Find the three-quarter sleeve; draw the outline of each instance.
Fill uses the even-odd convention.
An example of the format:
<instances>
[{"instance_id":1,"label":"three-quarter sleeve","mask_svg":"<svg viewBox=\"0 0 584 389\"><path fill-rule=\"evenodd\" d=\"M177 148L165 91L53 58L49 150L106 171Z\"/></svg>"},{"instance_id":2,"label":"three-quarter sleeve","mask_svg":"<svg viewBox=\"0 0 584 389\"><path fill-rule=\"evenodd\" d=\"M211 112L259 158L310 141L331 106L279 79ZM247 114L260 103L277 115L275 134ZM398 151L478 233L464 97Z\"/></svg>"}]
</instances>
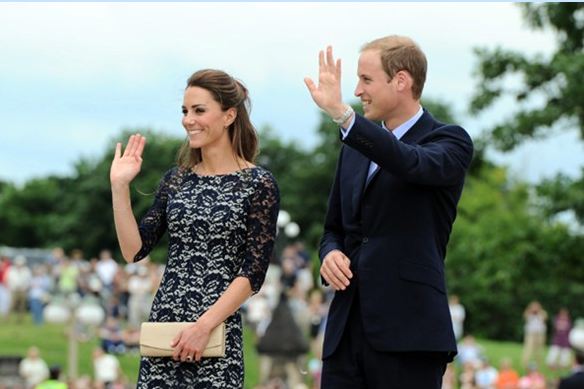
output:
<instances>
[{"instance_id":1,"label":"three-quarter sleeve","mask_svg":"<svg viewBox=\"0 0 584 389\"><path fill-rule=\"evenodd\" d=\"M247 218L247 230L246 245L243 262L238 275L248 278L254 294L258 292L263 284L274 246L276 234L276 224L280 201L279 190L274 177L268 172L260 175L256 184L256 188L250 199L250 208Z\"/></svg>"},{"instance_id":2,"label":"three-quarter sleeve","mask_svg":"<svg viewBox=\"0 0 584 389\"><path fill-rule=\"evenodd\" d=\"M139 233L141 238L142 244L141 248L134 257L134 262L139 261L149 254L166 231L167 227L167 223L166 212L171 180L176 173L176 168L168 171L162 179L156 192L153 204L142 218L139 225Z\"/></svg>"}]
</instances>

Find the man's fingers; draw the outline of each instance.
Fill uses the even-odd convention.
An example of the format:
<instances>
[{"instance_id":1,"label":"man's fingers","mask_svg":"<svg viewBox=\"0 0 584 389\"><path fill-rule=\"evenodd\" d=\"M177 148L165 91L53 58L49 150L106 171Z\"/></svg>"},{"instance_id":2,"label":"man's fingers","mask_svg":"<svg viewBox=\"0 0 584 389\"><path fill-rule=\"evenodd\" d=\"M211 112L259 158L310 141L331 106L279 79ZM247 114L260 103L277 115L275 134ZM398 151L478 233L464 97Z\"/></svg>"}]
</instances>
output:
<instances>
[{"instance_id":1,"label":"man's fingers","mask_svg":"<svg viewBox=\"0 0 584 389\"><path fill-rule=\"evenodd\" d=\"M325 279L337 290L344 290L349 284L349 279L352 275L347 264L348 260L344 255L333 255L325 260L321 269L321 273Z\"/></svg>"},{"instance_id":2,"label":"man's fingers","mask_svg":"<svg viewBox=\"0 0 584 389\"><path fill-rule=\"evenodd\" d=\"M350 260L345 256L343 254L341 258L340 258L336 264L341 272L349 279L352 278L352 273L350 269Z\"/></svg>"},{"instance_id":3,"label":"man's fingers","mask_svg":"<svg viewBox=\"0 0 584 389\"><path fill-rule=\"evenodd\" d=\"M344 289L344 286L342 282L335 276L333 272L328 269L324 268L321 268L321 274L323 277L327 282L329 284L336 290L340 290Z\"/></svg>"},{"instance_id":4,"label":"man's fingers","mask_svg":"<svg viewBox=\"0 0 584 389\"><path fill-rule=\"evenodd\" d=\"M328 46L327 49L327 58L326 63L329 68L334 66L335 62L334 63L333 55L332 46Z\"/></svg>"},{"instance_id":5,"label":"man's fingers","mask_svg":"<svg viewBox=\"0 0 584 389\"><path fill-rule=\"evenodd\" d=\"M308 77L306 77L305 76L304 81L308 89L311 94L316 90L316 86L312 79Z\"/></svg>"},{"instance_id":6,"label":"man's fingers","mask_svg":"<svg viewBox=\"0 0 584 389\"><path fill-rule=\"evenodd\" d=\"M116 146L114 155L114 159L119 159L121 156L121 149L122 147L121 143L117 143Z\"/></svg>"}]
</instances>

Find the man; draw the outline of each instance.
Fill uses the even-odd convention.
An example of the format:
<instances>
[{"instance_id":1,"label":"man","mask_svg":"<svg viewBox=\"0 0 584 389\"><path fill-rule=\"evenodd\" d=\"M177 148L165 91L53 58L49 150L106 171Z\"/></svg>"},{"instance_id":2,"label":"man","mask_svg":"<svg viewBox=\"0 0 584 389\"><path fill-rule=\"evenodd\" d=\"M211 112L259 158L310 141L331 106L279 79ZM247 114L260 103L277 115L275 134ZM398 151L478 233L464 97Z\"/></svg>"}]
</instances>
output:
<instances>
[{"instance_id":1,"label":"man","mask_svg":"<svg viewBox=\"0 0 584 389\"><path fill-rule=\"evenodd\" d=\"M446 364L457 352L449 311L444 278L444 261L447 243L473 150L471 138L461 127L437 122L420 104L427 66L424 54L410 38L390 36L368 43L363 47L358 64L358 83L354 94L361 99L365 117L356 114L341 99L341 60L334 61L331 47L319 55L319 84L306 77L305 82L316 104L341 126L342 146L328 206L320 252L322 279L336 290L329 312L323 350L322 388L366 388L425 389L440 388Z\"/></svg>"},{"instance_id":2,"label":"man","mask_svg":"<svg viewBox=\"0 0 584 389\"><path fill-rule=\"evenodd\" d=\"M584 350L580 350L575 348L575 365L571 375L565 378L561 379L559 384L558 389L580 389L584 388Z\"/></svg>"}]
</instances>

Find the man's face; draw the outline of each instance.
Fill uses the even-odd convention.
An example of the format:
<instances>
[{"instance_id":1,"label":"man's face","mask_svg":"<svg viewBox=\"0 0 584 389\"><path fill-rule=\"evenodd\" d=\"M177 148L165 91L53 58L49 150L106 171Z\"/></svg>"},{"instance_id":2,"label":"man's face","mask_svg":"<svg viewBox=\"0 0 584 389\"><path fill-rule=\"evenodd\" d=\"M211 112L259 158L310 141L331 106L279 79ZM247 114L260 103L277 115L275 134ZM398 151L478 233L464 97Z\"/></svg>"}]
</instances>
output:
<instances>
[{"instance_id":1,"label":"man's face","mask_svg":"<svg viewBox=\"0 0 584 389\"><path fill-rule=\"evenodd\" d=\"M397 107L398 102L394 79L390 80L382 67L379 50L366 50L361 53L358 63L358 76L359 80L354 93L361 100L365 117L371 120L379 121L388 119Z\"/></svg>"}]
</instances>

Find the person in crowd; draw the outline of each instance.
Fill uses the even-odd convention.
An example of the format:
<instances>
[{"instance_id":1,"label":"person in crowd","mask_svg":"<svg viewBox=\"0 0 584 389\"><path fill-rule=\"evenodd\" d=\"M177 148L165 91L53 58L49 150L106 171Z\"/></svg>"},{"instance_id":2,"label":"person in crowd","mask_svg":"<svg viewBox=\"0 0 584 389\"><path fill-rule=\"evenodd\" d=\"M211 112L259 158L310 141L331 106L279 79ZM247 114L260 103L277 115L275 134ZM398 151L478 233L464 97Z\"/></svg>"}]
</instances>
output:
<instances>
[{"instance_id":1,"label":"person in crowd","mask_svg":"<svg viewBox=\"0 0 584 389\"><path fill-rule=\"evenodd\" d=\"M249 299L246 304L246 319L254 333L255 337L261 337L263 334L265 329L269 323L271 318L271 309L265 286L260 291Z\"/></svg>"},{"instance_id":2,"label":"person in crowd","mask_svg":"<svg viewBox=\"0 0 584 389\"><path fill-rule=\"evenodd\" d=\"M61 261L59 273L58 286L58 292L66 297L78 291L78 280L80 271L76 264L70 259L65 257Z\"/></svg>"},{"instance_id":3,"label":"person in crowd","mask_svg":"<svg viewBox=\"0 0 584 389\"><path fill-rule=\"evenodd\" d=\"M495 389L498 373L497 369L493 366L492 366L487 358L483 357L478 368L476 369L475 374L475 380L477 389Z\"/></svg>"},{"instance_id":4,"label":"person in crowd","mask_svg":"<svg viewBox=\"0 0 584 389\"><path fill-rule=\"evenodd\" d=\"M41 325L44 323L43 308L50 298L50 294L53 287L53 279L49 276L47 268L44 264L38 264L33 269L33 275L28 293L28 300L33 322L36 325Z\"/></svg>"},{"instance_id":5,"label":"person in crowd","mask_svg":"<svg viewBox=\"0 0 584 389\"><path fill-rule=\"evenodd\" d=\"M8 270L11 265L10 259L6 256L0 256L0 318L3 318L9 314L11 305L10 292L7 285L7 278Z\"/></svg>"},{"instance_id":6,"label":"person in crowd","mask_svg":"<svg viewBox=\"0 0 584 389\"><path fill-rule=\"evenodd\" d=\"M460 389L477 389L475 373L476 373L476 367L472 362L467 362L462 364L462 368L459 379Z\"/></svg>"},{"instance_id":7,"label":"person in crowd","mask_svg":"<svg viewBox=\"0 0 584 389\"><path fill-rule=\"evenodd\" d=\"M107 353L100 347L96 347L93 352L93 361L94 379L97 385L109 389L113 383L117 381L121 373L119 361L114 355Z\"/></svg>"},{"instance_id":8,"label":"person in crowd","mask_svg":"<svg viewBox=\"0 0 584 389\"><path fill-rule=\"evenodd\" d=\"M8 270L6 277L6 282L11 298L11 315L15 315L17 322L22 323L27 310L27 299L28 291L30 287L32 279L32 274L27 265L27 258L21 255L19 255L14 258L14 264Z\"/></svg>"},{"instance_id":9,"label":"person in crowd","mask_svg":"<svg viewBox=\"0 0 584 389\"><path fill-rule=\"evenodd\" d=\"M534 361L538 363L543 363L543 354L545 345L547 328L546 323L548 317L546 312L538 301L532 301L526 308L523 315L525 321L524 332L524 338L523 355L522 360L524 367L528 367L530 362Z\"/></svg>"},{"instance_id":10,"label":"person in crowd","mask_svg":"<svg viewBox=\"0 0 584 389\"><path fill-rule=\"evenodd\" d=\"M119 320L112 316L108 316L103 324L99 330L99 335L101 343L101 347L105 352L113 354L120 354L125 352L125 347L123 337L123 332Z\"/></svg>"},{"instance_id":11,"label":"person in crowd","mask_svg":"<svg viewBox=\"0 0 584 389\"><path fill-rule=\"evenodd\" d=\"M496 389L517 389L519 382L519 375L517 371L513 367L512 362L510 358L503 358L500 362L499 372L496 383Z\"/></svg>"},{"instance_id":12,"label":"person in crowd","mask_svg":"<svg viewBox=\"0 0 584 389\"><path fill-rule=\"evenodd\" d=\"M134 274L129 277L127 290L129 294L128 305L128 324L135 326L139 326L141 322L146 321L151 306L154 287L152 277L147 266L138 266Z\"/></svg>"},{"instance_id":13,"label":"person in crowd","mask_svg":"<svg viewBox=\"0 0 584 389\"><path fill-rule=\"evenodd\" d=\"M572 328L572 323L569 312L567 308L561 308L554 319L553 324L554 331L551 344L547 355L546 362L550 369L554 370L558 368L569 368L572 358L572 352L569 340L569 334Z\"/></svg>"},{"instance_id":14,"label":"person in crowd","mask_svg":"<svg viewBox=\"0 0 584 389\"><path fill-rule=\"evenodd\" d=\"M117 144L110 172L115 227L122 254L127 262L139 261L147 255L165 232L169 232L169 255L164 275L153 302L149 320L159 322L192 322L191 326L179 333L170 346L174 349L173 358L142 357L137 388L172 387L206 388L211 387L243 387L243 356L242 323L239 308L252 293L258 292L263 283L274 245L279 204L279 192L274 176L266 169L253 164L259 148L257 134L249 118L247 90L242 83L220 70L205 69L195 73L187 80L182 109L187 139L179 155L178 165L167 172L162 179L151 207L138 225L133 213L130 198L130 184L140 171L146 139L138 134L132 135L123 153L121 143ZM201 358L212 330L222 322L226 323L226 356L222 358Z\"/></svg>"},{"instance_id":15,"label":"person in crowd","mask_svg":"<svg viewBox=\"0 0 584 389\"><path fill-rule=\"evenodd\" d=\"M536 363L534 362L530 362L526 370L526 374L519 379L518 386L519 389L546 389L546 380L544 375L540 372Z\"/></svg>"},{"instance_id":16,"label":"person in crowd","mask_svg":"<svg viewBox=\"0 0 584 389\"><path fill-rule=\"evenodd\" d=\"M454 389L458 388L458 380L456 374L456 369L454 364L450 362L447 366L447 367L443 376L442 387L442 389Z\"/></svg>"},{"instance_id":17,"label":"person in crowd","mask_svg":"<svg viewBox=\"0 0 584 389\"><path fill-rule=\"evenodd\" d=\"M460 302L459 295L451 295L449 299L449 308L451 316L454 333L457 342L462 338L463 334L464 322L466 315L465 308Z\"/></svg>"},{"instance_id":18,"label":"person in crowd","mask_svg":"<svg viewBox=\"0 0 584 389\"><path fill-rule=\"evenodd\" d=\"M458 353L457 358L458 362L462 365L469 363L476 368L481 365L481 360L483 357L483 350L476 340L473 335L466 335L458 345Z\"/></svg>"},{"instance_id":19,"label":"person in crowd","mask_svg":"<svg viewBox=\"0 0 584 389\"><path fill-rule=\"evenodd\" d=\"M45 380L35 387L35 389L68 389L68 385L60 379L61 373L61 367L57 365L49 367L49 377Z\"/></svg>"},{"instance_id":20,"label":"person in crowd","mask_svg":"<svg viewBox=\"0 0 584 389\"><path fill-rule=\"evenodd\" d=\"M329 199L320 248L321 276L336 292L329 310L323 353L322 387L335 389L367 386L404 388L408 387L439 388L446 365L456 355L456 344L449 310L444 277L444 260L447 244L473 151L472 139L461 126L440 124L421 104L420 100L426 77L427 59L419 46L409 37L389 36L365 44L359 57L355 95L361 99L364 116L354 113L353 108L341 100L341 62L333 57L332 47L320 52L318 85L306 77L305 82L314 101L340 128L342 146Z\"/></svg>"},{"instance_id":21,"label":"person in crowd","mask_svg":"<svg viewBox=\"0 0 584 389\"><path fill-rule=\"evenodd\" d=\"M113 291L114 283L114 279L116 274L118 270L118 264L113 258L111 251L107 249L102 249L99 255L99 259L96 265L95 270L103 284L103 288L102 293L107 294L111 294Z\"/></svg>"},{"instance_id":22,"label":"person in crowd","mask_svg":"<svg viewBox=\"0 0 584 389\"><path fill-rule=\"evenodd\" d=\"M140 327L136 326L128 325L122 332L122 338L124 345L125 350L129 352L139 352Z\"/></svg>"},{"instance_id":23,"label":"person in crowd","mask_svg":"<svg viewBox=\"0 0 584 389\"><path fill-rule=\"evenodd\" d=\"M27 352L27 356L20 361L19 366L19 374L25 381L26 388L30 389L34 388L49 377L49 369L45 361L40 356L40 352L38 348L32 345Z\"/></svg>"}]
</instances>

